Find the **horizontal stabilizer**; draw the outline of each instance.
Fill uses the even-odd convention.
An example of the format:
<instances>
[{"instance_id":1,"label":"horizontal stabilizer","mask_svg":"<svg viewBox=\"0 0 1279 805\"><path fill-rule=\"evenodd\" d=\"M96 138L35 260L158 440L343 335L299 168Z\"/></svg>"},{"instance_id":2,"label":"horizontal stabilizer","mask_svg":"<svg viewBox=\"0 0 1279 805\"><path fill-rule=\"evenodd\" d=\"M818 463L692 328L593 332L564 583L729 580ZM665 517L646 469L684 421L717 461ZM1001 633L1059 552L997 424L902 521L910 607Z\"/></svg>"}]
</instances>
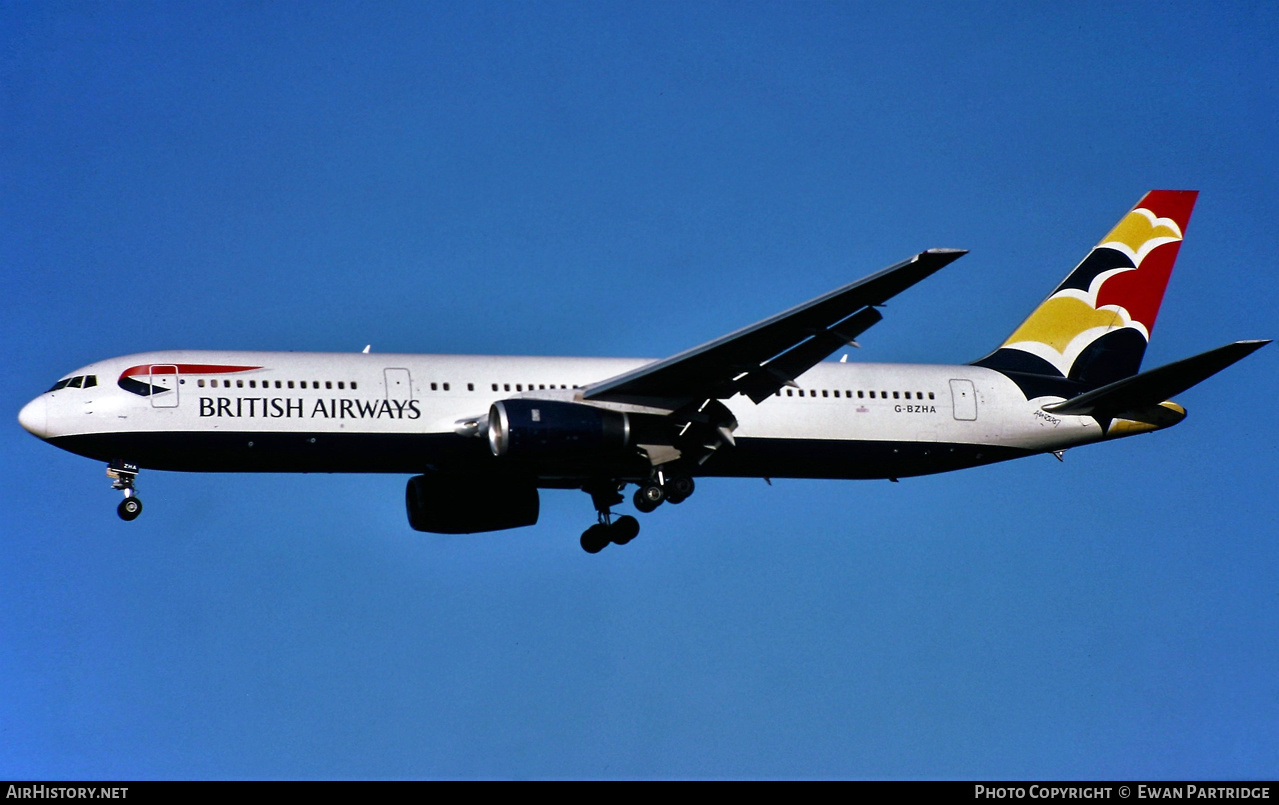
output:
<instances>
[{"instance_id":1,"label":"horizontal stabilizer","mask_svg":"<svg viewBox=\"0 0 1279 805\"><path fill-rule=\"evenodd\" d=\"M1107 417L1156 405L1192 387L1269 343L1269 340L1251 340L1232 343L1213 350L1111 383L1068 400L1043 406L1043 410L1056 414Z\"/></svg>"}]
</instances>

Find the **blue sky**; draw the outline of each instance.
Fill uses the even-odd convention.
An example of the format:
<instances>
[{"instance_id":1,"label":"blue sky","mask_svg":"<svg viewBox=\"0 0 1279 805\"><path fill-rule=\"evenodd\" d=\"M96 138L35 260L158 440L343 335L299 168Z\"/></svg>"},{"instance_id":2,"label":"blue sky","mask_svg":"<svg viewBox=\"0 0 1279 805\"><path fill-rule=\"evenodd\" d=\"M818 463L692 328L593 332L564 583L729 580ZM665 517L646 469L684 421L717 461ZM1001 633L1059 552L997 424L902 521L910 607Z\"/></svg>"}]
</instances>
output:
<instances>
[{"instance_id":1,"label":"blue sky","mask_svg":"<svg viewBox=\"0 0 1279 805\"><path fill-rule=\"evenodd\" d=\"M17 427L17 409L62 374L104 356L171 348L440 352L669 356L930 247L970 248L972 254L892 302L851 360L966 362L990 351L1148 188L1202 191L1145 362L1152 367L1234 340L1279 335L1273 232L1279 206L1279 13L1272 4L1096 4L646 3L110 4L21 2L0 6L0 334L14 371L2 388L0 446L9 463L0 549L0 778L665 777L1273 778L1279 774L1279 437L1270 408L1279 391L1273 346L1179 397L1191 416L1173 431L949 475L889 482L706 480L688 502L650 514L635 542L588 557L576 539L594 515L581 492L547 492L537 527L465 538L415 534L404 521L402 476L142 474L143 518L122 524L102 466L43 444Z\"/></svg>"}]
</instances>

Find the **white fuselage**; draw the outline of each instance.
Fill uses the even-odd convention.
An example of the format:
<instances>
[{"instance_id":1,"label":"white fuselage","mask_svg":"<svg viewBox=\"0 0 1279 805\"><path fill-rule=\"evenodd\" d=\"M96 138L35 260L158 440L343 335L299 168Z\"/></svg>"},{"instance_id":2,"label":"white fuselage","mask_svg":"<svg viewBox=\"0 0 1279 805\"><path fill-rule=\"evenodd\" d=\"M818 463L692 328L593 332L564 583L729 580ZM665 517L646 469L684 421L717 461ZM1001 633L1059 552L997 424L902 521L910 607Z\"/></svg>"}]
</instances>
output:
<instances>
[{"instance_id":1,"label":"white fuselage","mask_svg":"<svg viewBox=\"0 0 1279 805\"><path fill-rule=\"evenodd\" d=\"M641 359L621 359L397 354L161 351L104 360L75 371L73 377L94 377L94 386L47 391L22 410L22 424L38 436L82 455L164 469L231 471L281 470L414 472L455 462L495 462L482 435L464 426L482 419L495 401L522 398L580 401L582 388L649 363ZM782 477L893 477L938 472L1034 453L1054 451L1107 438L1095 418L1047 415L1040 406L1057 398L1030 399L1004 374L973 366L837 363L824 361L796 379L796 388L786 388L756 404L740 395L724 401L737 420L734 447L725 447L699 467L698 474ZM616 410L644 411L627 405L606 404ZM547 476L564 477L562 466Z\"/></svg>"}]
</instances>

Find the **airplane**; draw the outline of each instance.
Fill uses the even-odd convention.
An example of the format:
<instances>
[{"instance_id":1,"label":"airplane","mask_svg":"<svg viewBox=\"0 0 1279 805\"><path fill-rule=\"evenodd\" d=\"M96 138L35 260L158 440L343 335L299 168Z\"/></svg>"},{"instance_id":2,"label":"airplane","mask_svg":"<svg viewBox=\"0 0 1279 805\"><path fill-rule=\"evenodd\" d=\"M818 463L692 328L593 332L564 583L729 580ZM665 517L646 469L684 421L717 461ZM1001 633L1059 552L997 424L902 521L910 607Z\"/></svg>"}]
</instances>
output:
<instances>
[{"instance_id":1,"label":"airplane","mask_svg":"<svg viewBox=\"0 0 1279 805\"><path fill-rule=\"evenodd\" d=\"M679 354L661 360L416 354L159 351L102 360L66 375L20 410L19 422L28 432L60 448L107 463L122 520L134 520L143 508L135 488L138 471L405 473L408 525L423 533L476 533L534 525L539 517L539 489L579 489L589 493L598 518L579 538L587 553L630 542L640 532L637 518L612 512L634 484L633 505L642 514L689 498L697 479L719 477L887 479L933 474L1066 449L1170 427L1185 418L1185 409L1170 399L1265 345L1269 340L1238 341L1143 373L1140 366L1198 191L1148 192L996 350L965 365L881 364L826 360L881 320L885 302L967 253L959 249L931 249L790 309Z\"/></svg>"}]
</instances>

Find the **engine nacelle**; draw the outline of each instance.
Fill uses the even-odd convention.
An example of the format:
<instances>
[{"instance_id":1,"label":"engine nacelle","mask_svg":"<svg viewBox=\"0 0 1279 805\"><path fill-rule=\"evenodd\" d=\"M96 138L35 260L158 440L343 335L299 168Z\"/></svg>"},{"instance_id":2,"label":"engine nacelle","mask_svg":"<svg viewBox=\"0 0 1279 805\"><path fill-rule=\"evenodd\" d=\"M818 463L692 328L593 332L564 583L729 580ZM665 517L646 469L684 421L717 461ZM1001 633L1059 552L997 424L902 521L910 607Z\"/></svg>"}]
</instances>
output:
<instances>
[{"instance_id":1,"label":"engine nacelle","mask_svg":"<svg viewBox=\"0 0 1279 805\"><path fill-rule=\"evenodd\" d=\"M417 531L454 534L485 532L533 525L538 521L540 503L536 483L532 478L482 474L468 474L460 475L432 473L411 478L406 487L406 507L410 526Z\"/></svg>"},{"instance_id":2,"label":"engine nacelle","mask_svg":"<svg viewBox=\"0 0 1279 805\"><path fill-rule=\"evenodd\" d=\"M515 399L496 402L491 406L488 419L488 434L491 450L495 456L541 456L564 457L599 455L621 451L630 444L631 434L630 419L626 413L578 403L538 400Z\"/></svg>"}]
</instances>

